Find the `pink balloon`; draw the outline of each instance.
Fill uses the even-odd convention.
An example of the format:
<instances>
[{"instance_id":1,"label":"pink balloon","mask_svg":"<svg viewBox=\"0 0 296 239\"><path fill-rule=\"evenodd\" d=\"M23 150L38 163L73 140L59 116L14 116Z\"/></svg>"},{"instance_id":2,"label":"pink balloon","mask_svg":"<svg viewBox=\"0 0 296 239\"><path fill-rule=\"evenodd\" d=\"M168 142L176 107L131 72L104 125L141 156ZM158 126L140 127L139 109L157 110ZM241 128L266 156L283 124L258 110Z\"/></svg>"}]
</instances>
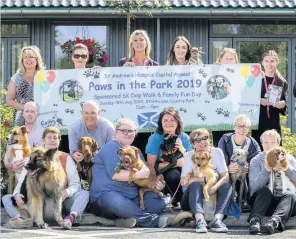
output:
<instances>
[{"instance_id":1,"label":"pink balloon","mask_svg":"<svg viewBox=\"0 0 296 239\"><path fill-rule=\"evenodd\" d=\"M56 75L54 71L48 71L46 75L46 77L49 83L51 84L55 81Z\"/></svg>"},{"instance_id":2,"label":"pink balloon","mask_svg":"<svg viewBox=\"0 0 296 239\"><path fill-rule=\"evenodd\" d=\"M251 68L251 72L254 77L256 77L260 74L261 70L261 68L257 65L253 65Z\"/></svg>"}]
</instances>

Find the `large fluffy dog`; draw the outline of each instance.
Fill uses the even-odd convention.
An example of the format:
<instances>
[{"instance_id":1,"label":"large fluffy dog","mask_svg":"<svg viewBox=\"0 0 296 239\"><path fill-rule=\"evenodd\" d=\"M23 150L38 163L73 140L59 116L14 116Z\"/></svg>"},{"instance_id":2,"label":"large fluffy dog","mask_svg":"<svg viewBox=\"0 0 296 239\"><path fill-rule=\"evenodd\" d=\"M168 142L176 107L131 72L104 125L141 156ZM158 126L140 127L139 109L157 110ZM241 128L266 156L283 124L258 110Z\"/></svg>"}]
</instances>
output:
<instances>
[{"instance_id":1,"label":"large fluffy dog","mask_svg":"<svg viewBox=\"0 0 296 239\"><path fill-rule=\"evenodd\" d=\"M61 213L62 205L62 197L61 193L63 189L65 189L67 183L67 179L65 171L63 168L56 149L52 149L46 150L42 148L38 147L34 147L32 152L30 156L30 161L25 167L28 171L26 181L26 185L28 200L28 209L29 213L33 220L36 224L38 228L47 228L47 225L44 221L43 214L43 210L44 202L46 198L52 198L54 203L54 208L53 206L55 220L60 224L63 220Z\"/></svg>"},{"instance_id":2,"label":"large fluffy dog","mask_svg":"<svg viewBox=\"0 0 296 239\"><path fill-rule=\"evenodd\" d=\"M17 160L24 160L30 156L31 151L30 146L28 140L28 133L25 127L21 127L17 126L11 130L11 133L8 140L8 144L12 146L11 154L10 156L11 162ZM10 193L12 193L14 187L17 182L18 179L20 174L18 173L9 172L9 176L8 191ZM14 179L16 178L17 180Z\"/></svg>"},{"instance_id":3,"label":"large fluffy dog","mask_svg":"<svg viewBox=\"0 0 296 239\"><path fill-rule=\"evenodd\" d=\"M239 206L240 210L242 206L243 197L245 189L247 186L246 177L247 179L247 174L244 169L244 168L247 163L247 161L248 151L247 151L243 149L238 149L234 150L233 154L230 160L231 163L235 163L240 167L240 171L236 173L230 174L231 180L232 182L233 196L235 196L236 182L239 181L240 181L240 187L238 197L239 195L238 205L239 203ZM246 201L246 197L244 200Z\"/></svg>"},{"instance_id":4,"label":"large fluffy dog","mask_svg":"<svg viewBox=\"0 0 296 239\"><path fill-rule=\"evenodd\" d=\"M88 182L88 186L90 186L91 182L92 174L91 166L92 167L94 163L93 157L95 152L99 149L97 142L93 139L89 137L81 137L78 143L78 148L80 153L81 152L84 156L83 160L81 162L77 163L77 169L79 173L80 179L85 180Z\"/></svg>"},{"instance_id":5,"label":"large fluffy dog","mask_svg":"<svg viewBox=\"0 0 296 239\"><path fill-rule=\"evenodd\" d=\"M141 161L140 154L140 150L133 148L125 148L127 149L120 148L117 153L121 156L121 162L119 166L115 168L115 172L118 173L122 169L128 169L130 170L129 179L129 183L133 182L139 186L140 186L139 192L140 202L140 208L144 210L145 209L144 202L144 193L147 191L152 191L156 192L161 198L163 196L162 192L158 190L155 188L157 180L158 181L164 181L163 175L159 175L157 176L150 173L149 177L146 179L134 179L134 177L135 173L141 170L145 165L145 164L142 159Z\"/></svg>"}]
</instances>

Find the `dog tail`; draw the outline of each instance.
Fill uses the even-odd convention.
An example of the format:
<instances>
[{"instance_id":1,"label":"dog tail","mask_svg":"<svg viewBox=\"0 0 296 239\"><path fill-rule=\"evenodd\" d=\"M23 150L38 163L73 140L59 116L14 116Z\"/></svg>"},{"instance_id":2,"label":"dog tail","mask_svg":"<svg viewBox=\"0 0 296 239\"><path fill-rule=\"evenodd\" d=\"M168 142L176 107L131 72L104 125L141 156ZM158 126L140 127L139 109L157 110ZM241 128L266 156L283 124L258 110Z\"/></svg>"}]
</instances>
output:
<instances>
[{"instance_id":1,"label":"dog tail","mask_svg":"<svg viewBox=\"0 0 296 239\"><path fill-rule=\"evenodd\" d=\"M171 223L170 222L170 226L174 226L181 222L185 219L188 218L192 218L192 213L185 211L178 213Z\"/></svg>"}]
</instances>

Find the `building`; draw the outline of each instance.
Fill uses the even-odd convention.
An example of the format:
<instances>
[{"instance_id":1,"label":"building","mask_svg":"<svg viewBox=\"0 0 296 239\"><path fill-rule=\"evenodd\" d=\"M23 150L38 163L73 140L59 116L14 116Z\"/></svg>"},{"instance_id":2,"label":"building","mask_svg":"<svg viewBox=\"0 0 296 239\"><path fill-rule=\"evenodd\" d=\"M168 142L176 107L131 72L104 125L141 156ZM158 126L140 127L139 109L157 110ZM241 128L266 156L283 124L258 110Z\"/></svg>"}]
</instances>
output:
<instances>
[{"instance_id":1,"label":"building","mask_svg":"<svg viewBox=\"0 0 296 239\"><path fill-rule=\"evenodd\" d=\"M276 50L280 56L280 62L279 69L289 83L288 107L296 104L291 90L296 78L296 0L163 0L171 8L152 10L153 18L149 18L142 13L137 13L137 18L132 21L131 29L144 29L148 31L152 42L152 58L156 60L161 64L165 64L167 54L176 36L183 35L187 37L193 46L202 46L206 53L203 57L204 63L214 63L222 47L231 47L237 49L241 63L253 62L259 62L263 50L272 49ZM26 45L36 45L41 49L42 55L48 69L60 69L70 66L70 59L65 58L61 51L61 46L64 42L77 36L94 38L102 44L106 44L106 48L110 59L109 66L118 66L119 59L126 56L126 23L125 14L107 6L107 0L1 0L1 13L2 17L1 30L2 65L1 74L2 87L6 86L10 77L17 70L18 56L21 48ZM295 107L289 107L288 126L296 133L295 116Z\"/></svg>"}]
</instances>

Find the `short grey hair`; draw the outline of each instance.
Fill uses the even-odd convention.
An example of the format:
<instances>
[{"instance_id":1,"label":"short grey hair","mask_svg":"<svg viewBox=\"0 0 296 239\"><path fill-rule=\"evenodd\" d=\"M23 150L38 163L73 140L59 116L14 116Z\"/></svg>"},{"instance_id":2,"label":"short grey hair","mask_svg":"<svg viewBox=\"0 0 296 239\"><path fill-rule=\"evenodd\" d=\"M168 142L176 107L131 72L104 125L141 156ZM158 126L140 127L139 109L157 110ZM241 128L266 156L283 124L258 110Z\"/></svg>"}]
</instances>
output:
<instances>
[{"instance_id":1,"label":"short grey hair","mask_svg":"<svg viewBox=\"0 0 296 239\"><path fill-rule=\"evenodd\" d=\"M234 121L234 125L236 125L238 121L244 121L248 126L249 127L251 126L251 122L249 118L246 114L240 114L237 116L236 117Z\"/></svg>"},{"instance_id":2,"label":"short grey hair","mask_svg":"<svg viewBox=\"0 0 296 239\"><path fill-rule=\"evenodd\" d=\"M97 112L100 112L100 110L99 106L97 102L93 100L89 100L85 102L82 107L82 112L85 105L91 105L95 108Z\"/></svg>"},{"instance_id":3,"label":"short grey hair","mask_svg":"<svg viewBox=\"0 0 296 239\"><path fill-rule=\"evenodd\" d=\"M263 143L262 141L264 137L268 136L271 137L275 138L278 144L280 145L281 140L281 136L280 135L276 130L272 129L273 130L267 130L260 136L260 140L262 144Z\"/></svg>"},{"instance_id":4,"label":"short grey hair","mask_svg":"<svg viewBox=\"0 0 296 239\"><path fill-rule=\"evenodd\" d=\"M24 104L24 107L28 106L26 105L30 105L36 108L37 113L39 113L40 109L39 105L37 105L39 104L33 101L30 101Z\"/></svg>"}]
</instances>

